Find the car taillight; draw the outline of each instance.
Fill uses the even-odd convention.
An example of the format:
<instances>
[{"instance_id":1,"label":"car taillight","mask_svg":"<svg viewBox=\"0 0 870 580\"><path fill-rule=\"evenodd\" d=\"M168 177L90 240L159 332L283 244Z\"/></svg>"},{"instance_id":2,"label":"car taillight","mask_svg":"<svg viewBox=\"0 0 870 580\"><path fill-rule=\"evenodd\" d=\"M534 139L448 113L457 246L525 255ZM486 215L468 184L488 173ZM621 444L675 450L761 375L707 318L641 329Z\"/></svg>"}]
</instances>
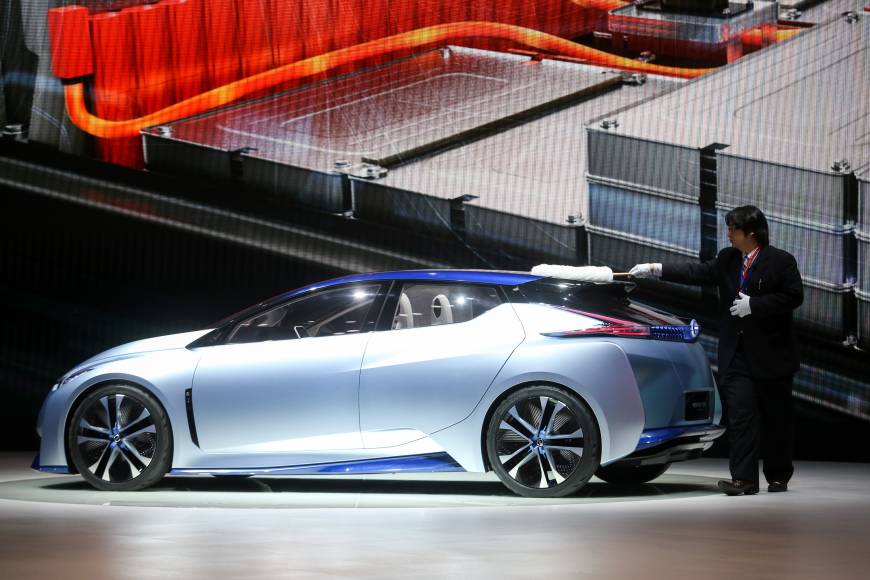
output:
<instances>
[{"instance_id":1,"label":"car taillight","mask_svg":"<svg viewBox=\"0 0 870 580\"><path fill-rule=\"evenodd\" d=\"M688 325L664 325L651 327L651 338L676 341L693 342L699 337L700 331L700 326L694 318Z\"/></svg>"},{"instance_id":2,"label":"car taillight","mask_svg":"<svg viewBox=\"0 0 870 580\"><path fill-rule=\"evenodd\" d=\"M690 342L696 341L700 333L700 328L697 321L693 320L687 325L645 325L606 316L573 309L566 309L572 312L601 321L602 325L581 329L542 333L543 335L553 337L611 336L630 338L644 338L669 341Z\"/></svg>"}]
</instances>

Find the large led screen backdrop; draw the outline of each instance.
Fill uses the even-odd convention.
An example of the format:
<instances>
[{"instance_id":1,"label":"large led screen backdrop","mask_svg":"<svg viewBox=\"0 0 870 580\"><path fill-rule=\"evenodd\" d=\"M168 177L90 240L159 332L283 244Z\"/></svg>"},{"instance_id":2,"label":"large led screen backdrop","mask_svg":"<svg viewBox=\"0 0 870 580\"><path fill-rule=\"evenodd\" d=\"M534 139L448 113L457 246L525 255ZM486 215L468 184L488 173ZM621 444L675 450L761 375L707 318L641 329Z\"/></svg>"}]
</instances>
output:
<instances>
[{"instance_id":1,"label":"large led screen backdrop","mask_svg":"<svg viewBox=\"0 0 870 580\"><path fill-rule=\"evenodd\" d=\"M249 209L267 201L292 220L306 214L310 227L332 232L335 219L385 233L392 249L407 249L409 238L428 240L422 265L525 269L539 262L606 265L623 272L636 263L708 259L727 243L724 215L735 206L757 204L769 217L772 244L795 255L804 279L805 301L795 315L805 357L795 392L804 401L870 420L870 48L869 0L737 0L416 0L83 0L79 2L0 0L0 121L6 158L0 180L12 195L37 196L105 211L119 220L150 221L153 247L168 248L159 231L184 230L244 246L268 229L277 241L253 247L312 263L324 238L283 239L280 225L258 221ZM708 290L644 281L637 288L640 297L705 321L704 346L716 352L716 323ZM182 183L220 184L232 194L195 204L156 185L155 178ZM334 254L317 274L383 266L396 262L346 259ZM85 167L106 169L103 178L68 177L78 158ZM319 278L294 265L294 285ZM8 239L38 245L40 235L17 233ZM77 252L76 236L66 242L65 252ZM31 209L45 208L46 199L28 202ZM459 244L466 254L444 250Z\"/></svg>"}]
</instances>

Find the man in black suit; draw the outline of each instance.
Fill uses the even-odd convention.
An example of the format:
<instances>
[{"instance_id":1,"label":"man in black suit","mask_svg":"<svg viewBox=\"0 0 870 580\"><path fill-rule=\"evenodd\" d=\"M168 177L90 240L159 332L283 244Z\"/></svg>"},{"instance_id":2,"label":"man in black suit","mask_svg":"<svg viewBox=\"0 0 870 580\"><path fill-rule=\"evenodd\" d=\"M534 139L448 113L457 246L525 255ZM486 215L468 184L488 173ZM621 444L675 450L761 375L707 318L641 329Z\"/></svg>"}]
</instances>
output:
<instances>
[{"instance_id":1,"label":"man in black suit","mask_svg":"<svg viewBox=\"0 0 870 580\"><path fill-rule=\"evenodd\" d=\"M767 219L755 206L743 206L730 211L725 218L732 247L721 250L715 259L700 263L637 264L629 273L638 278L659 277L663 280L687 284L718 286L721 323L718 357L720 394L723 402L731 447L729 462L732 479L719 481L720 490L729 495L750 495L758 492L758 455L762 447L763 469L770 492L786 491L792 473L793 420L791 391L794 373L800 368L792 326L792 311L801 305L803 298L802 281L794 256L769 244Z\"/></svg>"}]
</instances>

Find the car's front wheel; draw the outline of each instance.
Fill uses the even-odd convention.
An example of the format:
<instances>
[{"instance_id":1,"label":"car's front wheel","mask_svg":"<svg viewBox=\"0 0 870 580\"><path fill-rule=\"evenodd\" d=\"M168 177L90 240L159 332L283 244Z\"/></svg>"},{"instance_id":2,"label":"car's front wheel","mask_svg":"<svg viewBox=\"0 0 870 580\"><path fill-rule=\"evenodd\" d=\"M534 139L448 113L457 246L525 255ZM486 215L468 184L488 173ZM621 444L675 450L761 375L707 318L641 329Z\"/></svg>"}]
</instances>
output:
<instances>
[{"instance_id":1,"label":"car's front wheel","mask_svg":"<svg viewBox=\"0 0 870 580\"><path fill-rule=\"evenodd\" d=\"M572 494L585 485L599 466L600 456L600 436L594 416L582 400L568 391L548 385L533 385L514 392L497 406L487 426L486 446L490 465L504 484L517 494L530 497L561 497Z\"/></svg>"},{"instance_id":2,"label":"car's front wheel","mask_svg":"<svg viewBox=\"0 0 870 580\"><path fill-rule=\"evenodd\" d=\"M162 407L153 396L140 388L125 384L111 384L103 386L88 394L77 407L72 417L68 433L68 448L72 462L84 479L97 489L111 491L133 491L148 487L160 480L170 468L172 449L172 435L168 418Z\"/></svg>"}]
</instances>

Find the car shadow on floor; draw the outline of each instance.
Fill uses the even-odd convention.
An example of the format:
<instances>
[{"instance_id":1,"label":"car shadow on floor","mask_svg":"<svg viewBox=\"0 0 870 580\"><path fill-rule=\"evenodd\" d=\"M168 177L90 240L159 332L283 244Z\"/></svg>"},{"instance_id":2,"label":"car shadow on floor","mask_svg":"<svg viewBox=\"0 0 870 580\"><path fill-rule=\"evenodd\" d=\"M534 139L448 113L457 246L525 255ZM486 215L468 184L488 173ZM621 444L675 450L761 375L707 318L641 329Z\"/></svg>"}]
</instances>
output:
<instances>
[{"instance_id":1,"label":"car shadow on floor","mask_svg":"<svg viewBox=\"0 0 870 580\"><path fill-rule=\"evenodd\" d=\"M247 494L265 493L324 494L391 494L461 496L496 496L517 497L499 482L492 481L382 480L370 480L339 478L314 478L294 477L282 478L230 477L167 477L152 487L136 493L163 492L232 493ZM578 499L635 499L645 497L718 494L714 479L695 476L677 476L643 484L609 484L598 481L592 481L570 497ZM43 485L45 490L85 491L94 489L82 480Z\"/></svg>"}]
</instances>

